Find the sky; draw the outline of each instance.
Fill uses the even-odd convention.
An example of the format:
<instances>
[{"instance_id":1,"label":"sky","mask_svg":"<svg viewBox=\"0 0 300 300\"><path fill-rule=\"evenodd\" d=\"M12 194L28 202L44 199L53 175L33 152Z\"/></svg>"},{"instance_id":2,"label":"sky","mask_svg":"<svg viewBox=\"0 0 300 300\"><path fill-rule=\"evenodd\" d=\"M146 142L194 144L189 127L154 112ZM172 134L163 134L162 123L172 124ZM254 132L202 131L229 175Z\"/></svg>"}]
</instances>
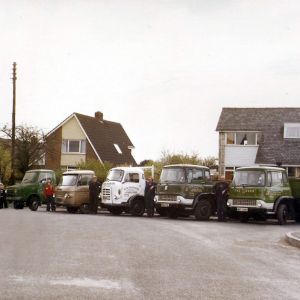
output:
<instances>
[{"instance_id":1,"label":"sky","mask_svg":"<svg viewBox=\"0 0 300 300\"><path fill-rule=\"evenodd\" d=\"M103 111L104 119L121 123L135 147L133 154L138 162L145 159L158 159L163 151L178 153L198 153L201 157L218 156L218 135L215 130L222 107L300 107L300 0L294 0L225 0L153 0L149 1L135 0L49 0L42 1L0 0L0 126L11 123L12 103L12 63L17 62L17 124L25 124L40 128L47 133L74 112L93 116L96 111Z\"/></svg>"}]
</instances>

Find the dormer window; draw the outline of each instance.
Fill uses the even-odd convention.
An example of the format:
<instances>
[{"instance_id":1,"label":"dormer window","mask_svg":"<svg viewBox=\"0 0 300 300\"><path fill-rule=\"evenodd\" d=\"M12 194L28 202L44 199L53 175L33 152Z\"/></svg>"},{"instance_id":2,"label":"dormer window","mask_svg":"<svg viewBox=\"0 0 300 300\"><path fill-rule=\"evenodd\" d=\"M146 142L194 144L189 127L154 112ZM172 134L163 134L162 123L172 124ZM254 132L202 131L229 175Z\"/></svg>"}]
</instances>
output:
<instances>
[{"instance_id":1,"label":"dormer window","mask_svg":"<svg viewBox=\"0 0 300 300\"><path fill-rule=\"evenodd\" d=\"M300 123L285 123L284 126L284 138L287 139L300 139Z\"/></svg>"},{"instance_id":2,"label":"dormer window","mask_svg":"<svg viewBox=\"0 0 300 300\"><path fill-rule=\"evenodd\" d=\"M120 148L118 144L114 144L115 149L116 149L119 154L122 154L122 150Z\"/></svg>"},{"instance_id":3,"label":"dormer window","mask_svg":"<svg viewBox=\"0 0 300 300\"><path fill-rule=\"evenodd\" d=\"M227 132L226 135L226 144L229 145L257 145L257 133L255 132Z\"/></svg>"}]
</instances>

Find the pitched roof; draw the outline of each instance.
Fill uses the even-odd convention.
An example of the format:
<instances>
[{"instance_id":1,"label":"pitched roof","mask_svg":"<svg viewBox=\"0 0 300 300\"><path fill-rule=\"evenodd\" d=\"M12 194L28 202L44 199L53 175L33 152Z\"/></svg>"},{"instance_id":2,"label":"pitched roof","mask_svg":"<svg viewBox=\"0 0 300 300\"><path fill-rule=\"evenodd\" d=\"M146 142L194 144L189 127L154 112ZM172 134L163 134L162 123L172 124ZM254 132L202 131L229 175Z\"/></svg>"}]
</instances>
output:
<instances>
[{"instance_id":1,"label":"pitched roof","mask_svg":"<svg viewBox=\"0 0 300 300\"><path fill-rule=\"evenodd\" d=\"M283 133L284 127L284 123L300 123L300 108L223 108L216 129L218 131L261 131L261 136L259 142L259 147L256 159L256 163L267 164L275 164L280 162L284 165L300 165L300 139L284 139Z\"/></svg>"},{"instance_id":2,"label":"pitched roof","mask_svg":"<svg viewBox=\"0 0 300 300\"><path fill-rule=\"evenodd\" d=\"M122 126L120 123L113 122L105 120L101 121L98 120L94 117L84 115L78 113L74 113L93 146L98 155L104 163L105 160L116 164L131 164L136 165L136 162L131 153L131 150L127 147L133 148L133 145ZM117 150L114 145L114 143L118 145L122 152L120 155Z\"/></svg>"}]
</instances>

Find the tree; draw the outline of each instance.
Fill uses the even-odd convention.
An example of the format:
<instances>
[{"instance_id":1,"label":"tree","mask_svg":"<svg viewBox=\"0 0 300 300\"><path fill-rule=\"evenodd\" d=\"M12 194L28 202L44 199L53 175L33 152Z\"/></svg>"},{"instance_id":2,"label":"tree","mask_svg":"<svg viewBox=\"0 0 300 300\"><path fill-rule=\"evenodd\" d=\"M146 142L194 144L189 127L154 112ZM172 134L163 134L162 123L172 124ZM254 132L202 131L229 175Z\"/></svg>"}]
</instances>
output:
<instances>
[{"instance_id":1,"label":"tree","mask_svg":"<svg viewBox=\"0 0 300 300\"><path fill-rule=\"evenodd\" d=\"M16 127L16 137L15 142L16 146L15 163L16 169L23 174L32 166L37 164L41 160L43 155L45 151L45 136L42 130L35 127L25 125L21 125ZM6 125L0 129L0 131L6 135L7 137L11 138L12 134L11 128Z\"/></svg>"},{"instance_id":2,"label":"tree","mask_svg":"<svg viewBox=\"0 0 300 300\"><path fill-rule=\"evenodd\" d=\"M109 162L104 162L103 164L99 161L95 159L89 159L91 160L83 161L82 161L75 166L79 169L92 170L93 170L100 181L104 182L107 176L108 172L113 166L113 164Z\"/></svg>"},{"instance_id":3,"label":"tree","mask_svg":"<svg viewBox=\"0 0 300 300\"><path fill-rule=\"evenodd\" d=\"M10 166L11 158L10 151L1 145L0 146L0 182L7 183L8 183L10 175Z\"/></svg>"}]
</instances>

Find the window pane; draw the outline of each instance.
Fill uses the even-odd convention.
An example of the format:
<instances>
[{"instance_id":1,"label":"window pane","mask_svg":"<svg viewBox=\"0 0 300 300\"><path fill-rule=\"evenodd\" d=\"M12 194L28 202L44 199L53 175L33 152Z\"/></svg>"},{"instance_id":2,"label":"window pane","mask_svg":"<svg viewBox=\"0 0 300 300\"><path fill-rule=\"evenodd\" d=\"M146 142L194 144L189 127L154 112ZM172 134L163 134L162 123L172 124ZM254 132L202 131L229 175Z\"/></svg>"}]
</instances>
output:
<instances>
[{"instance_id":1,"label":"window pane","mask_svg":"<svg viewBox=\"0 0 300 300\"><path fill-rule=\"evenodd\" d=\"M236 133L236 144L241 145L255 145L256 141L256 133L252 133L238 132L240 133Z\"/></svg>"},{"instance_id":2,"label":"window pane","mask_svg":"<svg viewBox=\"0 0 300 300\"><path fill-rule=\"evenodd\" d=\"M86 153L86 140L81 140L81 149L80 153Z\"/></svg>"},{"instance_id":3,"label":"window pane","mask_svg":"<svg viewBox=\"0 0 300 300\"><path fill-rule=\"evenodd\" d=\"M67 152L67 140L62 140L62 151L63 153Z\"/></svg>"},{"instance_id":4,"label":"window pane","mask_svg":"<svg viewBox=\"0 0 300 300\"><path fill-rule=\"evenodd\" d=\"M282 183L282 173L280 172L272 172L272 186L281 185Z\"/></svg>"},{"instance_id":5,"label":"window pane","mask_svg":"<svg viewBox=\"0 0 300 300\"><path fill-rule=\"evenodd\" d=\"M203 180L203 171L200 169L193 169L193 180Z\"/></svg>"},{"instance_id":6,"label":"window pane","mask_svg":"<svg viewBox=\"0 0 300 300\"><path fill-rule=\"evenodd\" d=\"M226 135L227 137L226 144L234 144L234 138L235 134L233 133L227 133Z\"/></svg>"},{"instance_id":7,"label":"window pane","mask_svg":"<svg viewBox=\"0 0 300 300\"><path fill-rule=\"evenodd\" d=\"M69 151L67 152L79 152L79 141L69 141Z\"/></svg>"}]
</instances>

